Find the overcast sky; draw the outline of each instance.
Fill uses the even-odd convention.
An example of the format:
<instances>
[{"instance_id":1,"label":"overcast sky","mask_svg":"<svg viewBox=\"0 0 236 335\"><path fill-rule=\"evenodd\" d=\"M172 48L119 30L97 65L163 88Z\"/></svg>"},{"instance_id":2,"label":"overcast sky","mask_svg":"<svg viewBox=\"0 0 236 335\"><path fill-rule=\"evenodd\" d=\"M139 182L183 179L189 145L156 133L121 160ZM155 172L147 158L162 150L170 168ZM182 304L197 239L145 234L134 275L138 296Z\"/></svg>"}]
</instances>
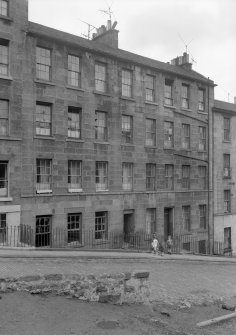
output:
<instances>
[{"instance_id":1,"label":"overcast sky","mask_svg":"<svg viewBox=\"0 0 236 335\"><path fill-rule=\"evenodd\" d=\"M108 16L99 10L107 10L110 5L114 14L113 19L118 21L117 29L119 30L119 48L165 62L169 61L184 52L187 46L190 57L194 59L193 69L210 78L218 85L215 89L215 98L226 101L233 102L236 95L236 0L66 0L29 0L29 20L35 22L80 36L87 33L87 27L81 20L85 21L96 27L106 24Z\"/></svg>"}]
</instances>

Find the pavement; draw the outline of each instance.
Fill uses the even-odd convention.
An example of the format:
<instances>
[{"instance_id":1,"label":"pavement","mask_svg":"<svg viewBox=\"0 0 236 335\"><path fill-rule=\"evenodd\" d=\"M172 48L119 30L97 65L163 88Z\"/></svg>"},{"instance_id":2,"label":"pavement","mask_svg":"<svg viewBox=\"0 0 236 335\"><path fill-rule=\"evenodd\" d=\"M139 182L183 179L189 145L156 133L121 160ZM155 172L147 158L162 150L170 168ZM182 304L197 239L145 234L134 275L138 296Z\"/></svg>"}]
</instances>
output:
<instances>
[{"instance_id":1,"label":"pavement","mask_svg":"<svg viewBox=\"0 0 236 335\"><path fill-rule=\"evenodd\" d=\"M10 248L12 249L4 248L0 248L0 258L66 258L93 258L116 259L142 259L175 260L214 262L232 263L236 263L236 257L224 256L217 256L197 255L185 253L183 254L165 254L164 256L156 255L152 253L148 252L137 252L121 250L114 251L114 249L110 250L97 250L91 251L91 250L51 249L40 249Z\"/></svg>"}]
</instances>

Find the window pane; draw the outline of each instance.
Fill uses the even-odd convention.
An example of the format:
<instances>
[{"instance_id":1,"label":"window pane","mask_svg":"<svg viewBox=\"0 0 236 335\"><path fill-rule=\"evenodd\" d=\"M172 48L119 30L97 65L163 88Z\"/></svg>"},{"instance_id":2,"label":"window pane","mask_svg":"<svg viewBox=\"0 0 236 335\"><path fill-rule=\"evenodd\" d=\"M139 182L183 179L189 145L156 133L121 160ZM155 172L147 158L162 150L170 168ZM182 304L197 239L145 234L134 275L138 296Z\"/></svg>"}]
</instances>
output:
<instances>
[{"instance_id":1,"label":"window pane","mask_svg":"<svg viewBox=\"0 0 236 335\"><path fill-rule=\"evenodd\" d=\"M183 165L182 168L182 187L184 188L188 188L189 190L190 186L190 166L186 165Z\"/></svg>"},{"instance_id":2,"label":"window pane","mask_svg":"<svg viewBox=\"0 0 236 335\"><path fill-rule=\"evenodd\" d=\"M96 191L108 190L108 163L106 162L96 162Z\"/></svg>"},{"instance_id":3,"label":"window pane","mask_svg":"<svg viewBox=\"0 0 236 335\"><path fill-rule=\"evenodd\" d=\"M132 122L132 117L130 116L122 115L122 139L123 143L132 143L133 130L132 127L133 127Z\"/></svg>"},{"instance_id":4,"label":"window pane","mask_svg":"<svg viewBox=\"0 0 236 335\"><path fill-rule=\"evenodd\" d=\"M191 227L190 214L190 206L184 206L182 207L183 223L183 227L185 231L191 231Z\"/></svg>"},{"instance_id":5,"label":"window pane","mask_svg":"<svg viewBox=\"0 0 236 335\"><path fill-rule=\"evenodd\" d=\"M106 90L106 66L104 64L98 63L96 64L95 65L95 89L98 91L105 92Z\"/></svg>"},{"instance_id":6,"label":"window pane","mask_svg":"<svg viewBox=\"0 0 236 335\"><path fill-rule=\"evenodd\" d=\"M0 42L0 74L4 75L8 75L9 53L8 41L4 42Z\"/></svg>"},{"instance_id":7,"label":"window pane","mask_svg":"<svg viewBox=\"0 0 236 335\"><path fill-rule=\"evenodd\" d=\"M0 15L7 16L8 16L8 1L6 0L0 0Z\"/></svg>"},{"instance_id":8,"label":"window pane","mask_svg":"<svg viewBox=\"0 0 236 335\"><path fill-rule=\"evenodd\" d=\"M146 75L146 83L145 81L146 87L146 100L149 101L154 101L154 77L150 75Z\"/></svg>"},{"instance_id":9,"label":"window pane","mask_svg":"<svg viewBox=\"0 0 236 335\"><path fill-rule=\"evenodd\" d=\"M133 186L133 164L131 163L123 163L122 168L122 182L123 190L132 190Z\"/></svg>"},{"instance_id":10,"label":"window pane","mask_svg":"<svg viewBox=\"0 0 236 335\"><path fill-rule=\"evenodd\" d=\"M230 141L230 119L228 118L224 118L224 140L226 141Z\"/></svg>"},{"instance_id":11,"label":"window pane","mask_svg":"<svg viewBox=\"0 0 236 335\"><path fill-rule=\"evenodd\" d=\"M227 213L231 212L231 199L230 190L224 190L224 212Z\"/></svg>"},{"instance_id":12,"label":"window pane","mask_svg":"<svg viewBox=\"0 0 236 335\"><path fill-rule=\"evenodd\" d=\"M81 232L82 226L82 214L80 213L76 213L78 214L68 214L67 219L67 241L68 243L72 243L81 242L81 236L82 230Z\"/></svg>"},{"instance_id":13,"label":"window pane","mask_svg":"<svg viewBox=\"0 0 236 335\"><path fill-rule=\"evenodd\" d=\"M206 127L204 127L200 126L199 129L199 151L206 151Z\"/></svg>"},{"instance_id":14,"label":"window pane","mask_svg":"<svg viewBox=\"0 0 236 335\"><path fill-rule=\"evenodd\" d=\"M51 159L37 159L36 163L37 171L36 176L37 180L37 184L36 187L37 191L43 191L41 190L48 191L52 189L51 181L52 183Z\"/></svg>"},{"instance_id":15,"label":"window pane","mask_svg":"<svg viewBox=\"0 0 236 335\"><path fill-rule=\"evenodd\" d=\"M204 111L205 107L205 91L203 89L199 89L198 92L198 110L200 111Z\"/></svg>"},{"instance_id":16,"label":"window pane","mask_svg":"<svg viewBox=\"0 0 236 335\"><path fill-rule=\"evenodd\" d=\"M166 164L165 167L165 188L168 189L173 190L174 188L174 166L170 164Z\"/></svg>"},{"instance_id":17,"label":"window pane","mask_svg":"<svg viewBox=\"0 0 236 335\"><path fill-rule=\"evenodd\" d=\"M95 239L107 239L108 235L108 227L107 216L107 212L96 212L95 215Z\"/></svg>"},{"instance_id":18,"label":"window pane","mask_svg":"<svg viewBox=\"0 0 236 335\"><path fill-rule=\"evenodd\" d=\"M0 136L6 136L8 133L8 122L9 106L9 102L6 100L0 100Z\"/></svg>"},{"instance_id":19,"label":"window pane","mask_svg":"<svg viewBox=\"0 0 236 335\"><path fill-rule=\"evenodd\" d=\"M150 235L156 232L156 210L155 208L151 208L146 210L146 234Z\"/></svg>"},{"instance_id":20,"label":"window pane","mask_svg":"<svg viewBox=\"0 0 236 335\"><path fill-rule=\"evenodd\" d=\"M81 110L80 108L72 107L68 107L68 137L80 139L81 137Z\"/></svg>"},{"instance_id":21,"label":"window pane","mask_svg":"<svg viewBox=\"0 0 236 335\"><path fill-rule=\"evenodd\" d=\"M68 163L68 188L71 189L78 190L82 189L82 163L81 161L77 161L69 160Z\"/></svg>"},{"instance_id":22,"label":"window pane","mask_svg":"<svg viewBox=\"0 0 236 335\"><path fill-rule=\"evenodd\" d=\"M132 93L132 72L127 70L122 70L122 96L124 96L131 97Z\"/></svg>"},{"instance_id":23,"label":"window pane","mask_svg":"<svg viewBox=\"0 0 236 335\"><path fill-rule=\"evenodd\" d=\"M165 121L164 124L164 145L166 148L170 148L173 147L174 143L174 124L171 122Z\"/></svg>"},{"instance_id":24,"label":"window pane","mask_svg":"<svg viewBox=\"0 0 236 335\"><path fill-rule=\"evenodd\" d=\"M206 189L207 183L207 173L206 166L200 166L198 167L199 179L199 183L200 189Z\"/></svg>"},{"instance_id":25,"label":"window pane","mask_svg":"<svg viewBox=\"0 0 236 335\"><path fill-rule=\"evenodd\" d=\"M165 93L164 91L165 97L165 102L163 102L167 105L173 105L172 91L172 87L173 83L171 80L166 79L165 82Z\"/></svg>"},{"instance_id":26,"label":"window pane","mask_svg":"<svg viewBox=\"0 0 236 335\"><path fill-rule=\"evenodd\" d=\"M80 67L80 59L78 56L68 55L68 85L79 87L80 87L81 78Z\"/></svg>"},{"instance_id":27,"label":"window pane","mask_svg":"<svg viewBox=\"0 0 236 335\"><path fill-rule=\"evenodd\" d=\"M0 161L0 197L6 197L8 194L8 173L7 169L8 165L8 162Z\"/></svg>"},{"instance_id":28,"label":"window pane","mask_svg":"<svg viewBox=\"0 0 236 335\"><path fill-rule=\"evenodd\" d=\"M51 135L51 106L48 105L38 104L36 106L36 135L40 135L49 136Z\"/></svg>"},{"instance_id":29,"label":"window pane","mask_svg":"<svg viewBox=\"0 0 236 335\"><path fill-rule=\"evenodd\" d=\"M95 114L95 139L103 141L107 140L107 113L103 112L100 112L96 111Z\"/></svg>"},{"instance_id":30,"label":"window pane","mask_svg":"<svg viewBox=\"0 0 236 335\"><path fill-rule=\"evenodd\" d=\"M37 47L36 52L36 74L38 79L46 80L50 80L51 74L51 50L39 47Z\"/></svg>"},{"instance_id":31,"label":"window pane","mask_svg":"<svg viewBox=\"0 0 236 335\"><path fill-rule=\"evenodd\" d=\"M155 146L156 144L156 121L152 119L146 119L146 145L149 146Z\"/></svg>"},{"instance_id":32,"label":"window pane","mask_svg":"<svg viewBox=\"0 0 236 335\"><path fill-rule=\"evenodd\" d=\"M202 229L206 229L206 205L199 205L200 219L200 228Z\"/></svg>"},{"instance_id":33,"label":"window pane","mask_svg":"<svg viewBox=\"0 0 236 335\"><path fill-rule=\"evenodd\" d=\"M155 190L156 178L156 165L151 163L147 164L146 165L146 189L152 191L150 190Z\"/></svg>"},{"instance_id":34,"label":"window pane","mask_svg":"<svg viewBox=\"0 0 236 335\"><path fill-rule=\"evenodd\" d=\"M182 147L185 149L189 149L190 147L190 125L186 124L182 124Z\"/></svg>"},{"instance_id":35,"label":"window pane","mask_svg":"<svg viewBox=\"0 0 236 335\"><path fill-rule=\"evenodd\" d=\"M185 108L189 108L189 87L186 85L182 85L182 107Z\"/></svg>"}]
</instances>

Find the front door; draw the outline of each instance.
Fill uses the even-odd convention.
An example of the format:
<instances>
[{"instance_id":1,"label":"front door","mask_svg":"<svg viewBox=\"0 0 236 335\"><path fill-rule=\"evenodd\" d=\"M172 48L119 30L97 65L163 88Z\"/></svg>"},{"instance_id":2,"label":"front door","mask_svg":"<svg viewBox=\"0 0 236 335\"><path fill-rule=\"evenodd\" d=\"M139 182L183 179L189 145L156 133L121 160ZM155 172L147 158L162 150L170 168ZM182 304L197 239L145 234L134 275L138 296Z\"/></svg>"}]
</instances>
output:
<instances>
[{"instance_id":1,"label":"front door","mask_svg":"<svg viewBox=\"0 0 236 335\"><path fill-rule=\"evenodd\" d=\"M37 216L36 219L36 227L35 242L35 246L38 247L50 247L51 243L51 216Z\"/></svg>"},{"instance_id":2,"label":"front door","mask_svg":"<svg viewBox=\"0 0 236 335\"><path fill-rule=\"evenodd\" d=\"M173 208L164 208L164 240L166 241L169 235L172 237L173 237Z\"/></svg>"}]
</instances>

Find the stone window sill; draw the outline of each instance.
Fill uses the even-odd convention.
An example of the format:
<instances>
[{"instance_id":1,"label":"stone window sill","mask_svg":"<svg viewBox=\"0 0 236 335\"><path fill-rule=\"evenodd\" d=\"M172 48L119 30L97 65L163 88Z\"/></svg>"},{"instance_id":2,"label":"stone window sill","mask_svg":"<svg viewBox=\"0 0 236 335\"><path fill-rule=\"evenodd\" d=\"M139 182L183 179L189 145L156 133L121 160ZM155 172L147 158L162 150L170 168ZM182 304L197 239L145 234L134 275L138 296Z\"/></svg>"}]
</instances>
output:
<instances>
[{"instance_id":1,"label":"stone window sill","mask_svg":"<svg viewBox=\"0 0 236 335\"><path fill-rule=\"evenodd\" d=\"M7 76L0 74L0 79L11 81L14 79L10 76L9 76L5 75Z\"/></svg>"},{"instance_id":2,"label":"stone window sill","mask_svg":"<svg viewBox=\"0 0 236 335\"><path fill-rule=\"evenodd\" d=\"M76 139L78 138L66 138L66 141L69 142L74 142L83 143L86 142L82 139L78 139L80 138Z\"/></svg>"},{"instance_id":3,"label":"stone window sill","mask_svg":"<svg viewBox=\"0 0 236 335\"><path fill-rule=\"evenodd\" d=\"M0 202L8 202L13 201L13 198L11 197L0 197Z\"/></svg>"},{"instance_id":4,"label":"stone window sill","mask_svg":"<svg viewBox=\"0 0 236 335\"><path fill-rule=\"evenodd\" d=\"M69 188L68 191L70 193L79 193L83 192L83 189L73 189Z\"/></svg>"},{"instance_id":5,"label":"stone window sill","mask_svg":"<svg viewBox=\"0 0 236 335\"><path fill-rule=\"evenodd\" d=\"M172 105L168 105L164 104L164 107L167 108L172 109L176 109L176 107Z\"/></svg>"},{"instance_id":6,"label":"stone window sill","mask_svg":"<svg viewBox=\"0 0 236 335\"><path fill-rule=\"evenodd\" d=\"M175 150L175 147L165 147L164 145L163 149L166 150Z\"/></svg>"},{"instance_id":7,"label":"stone window sill","mask_svg":"<svg viewBox=\"0 0 236 335\"><path fill-rule=\"evenodd\" d=\"M150 101L145 100L145 104L150 105L158 106L158 103Z\"/></svg>"},{"instance_id":8,"label":"stone window sill","mask_svg":"<svg viewBox=\"0 0 236 335\"><path fill-rule=\"evenodd\" d=\"M55 137L47 136L45 136L41 135L43 136L37 135L36 136L35 134L34 139L45 140L51 140L55 141Z\"/></svg>"},{"instance_id":9,"label":"stone window sill","mask_svg":"<svg viewBox=\"0 0 236 335\"><path fill-rule=\"evenodd\" d=\"M157 147L155 146L151 146L145 145L144 148L151 149L157 149Z\"/></svg>"},{"instance_id":10,"label":"stone window sill","mask_svg":"<svg viewBox=\"0 0 236 335\"><path fill-rule=\"evenodd\" d=\"M96 190L96 192L109 192L109 190L107 189L103 190Z\"/></svg>"},{"instance_id":11,"label":"stone window sill","mask_svg":"<svg viewBox=\"0 0 236 335\"><path fill-rule=\"evenodd\" d=\"M42 84L52 86L56 86L56 83L49 81L37 79L35 79L35 83L40 84Z\"/></svg>"},{"instance_id":12,"label":"stone window sill","mask_svg":"<svg viewBox=\"0 0 236 335\"><path fill-rule=\"evenodd\" d=\"M75 86L67 85L66 88L69 89L78 91L83 92L85 92L85 90L79 87Z\"/></svg>"},{"instance_id":13,"label":"stone window sill","mask_svg":"<svg viewBox=\"0 0 236 335\"><path fill-rule=\"evenodd\" d=\"M22 139L21 138L17 138L8 136L0 136L0 140L13 141L22 141Z\"/></svg>"},{"instance_id":14,"label":"stone window sill","mask_svg":"<svg viewBox=\"0 0 236 335\"><path fill-rule=\"evenodd\" d=\"M94 141L94 144L99 144L106 145L110 145L110 143L109 142L105 142L104 140L104 142L100 141Z\"/></svg>"},{"instance_id":15,"label":"stone window sill","mask_svg":"<svg viewBox=\"0 0 236 335\"><path fill-rule=\"evenodd\" d=\"M112 95L108 93L95 90L94 89L93 93L99 95L107 96L108 97L112 97Z\"/></svg>"},{"instance_id":16,"label":"stone window sill","mask_svg":"<svg viewBox=\"0 0 236 335\"><path fill-rule=\"evenodd\" d=\"M45 195L49 194L52 194L52 190L37 190L36 193L39 194L43 194L41 195L47 194Z\"/></svg>"},{"instance_id":17,"label":"stone window sill","mask_svg":"<svg viewBox=\"0 0 236 335\"><path fill-rule=\"evenodd\" d=\"M121 146L134 147L135 147L135 144L131 143L121 143Z\"/></svg>"},{"instance_id":18,"label":"stone window sill","mask_svg":"<svg viewBox=\"0 0 236 335\"><path fill-rule=\"evenodd\" d=\"M135 102L135 99L134 99L130 97L121 96L120 99L129 101L134 102Z\"/></svg>"},{"instance_id":19,"label":"stone window sill","mask_svg":"<svg viewBox=\"0 0 236 335\"><path fill-rule=\"evenodd\" d=\"M1 19L11 22L14 20L12 18L8 16L0 15L0 19Z\"/></svg>"},{"instance_id":20,"label":"stone window sill","mask_svg":"<svg viewBox=\"0 0 236 335\"><path fill-rule=\"evenodd\" d=\"M192 112L192 109L186 108L181 107L181 110L187 112Z\"/></svg>"}]
</instances>

